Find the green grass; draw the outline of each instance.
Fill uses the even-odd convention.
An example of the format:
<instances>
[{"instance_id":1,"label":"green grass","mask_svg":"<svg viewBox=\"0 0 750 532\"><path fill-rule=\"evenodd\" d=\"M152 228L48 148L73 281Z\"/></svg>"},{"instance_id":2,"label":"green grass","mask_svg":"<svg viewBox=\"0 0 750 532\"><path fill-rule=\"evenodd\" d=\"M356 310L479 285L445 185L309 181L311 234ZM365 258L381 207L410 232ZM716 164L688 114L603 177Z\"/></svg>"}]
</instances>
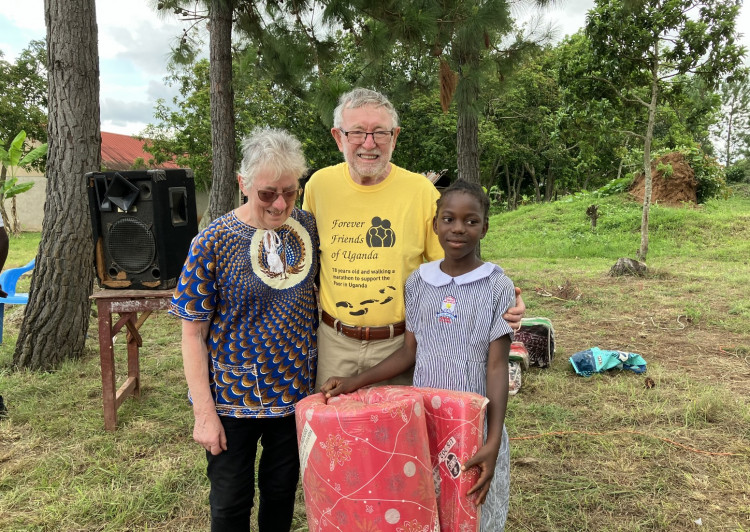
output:
<instances>
[{"instance_id":1,"label":"green grass","mask_svg":"<svg viewBox=\"0 0 750 532\"><path fill-rule=\"evenodd\" d=\"M524 371L522 391L510 399L507 420L512 456L511 505L507 531L597 531L750 530L750 402L750 264L750 195L746 192L696 208L653 207L647 277L637 278L611 277L606 274L619 257L634 256L640 242L640 206L623 196L531 206L493 216L482 249L486 259L500 263L523 292L529 316L550 316L556 328L557 351L551 368ZM0 422L0 530L21 531L64 530L206 530L208 526L208 486L202 449L192 441L192 413L188 404L180 357L179 324L164 313L154 313L142 327L142 398L126 400L118 411L118 429L114 434L103 431L96 317L92 316L85 353L51 373L13 372L9 367L24 307L7 307L4 344L0 348L0 391L9 405L10 418ZM638 352L646 359L654 388L646 388L643 375L616 371L587 378L576 376L566 359L575 352L595 345ZM39 235L28 234L12 241L7 267L23 265L35 255ZM119 385L126 371L122 338L116 345ZM301 491L293 530L307 530ZM596 202L602 217L593 231L584 210Z\"/></svg>"},{"instance_id":2,"label":"green grass","mask_svg":"<svg viewBox=\"0 0 750 532\"><path fill-rule=\"evenodd\" d=\"M17 236L9 235L9 254L3 269L15 268L27 264L31 259L35 258L38 247L40 237L40 233L36 232L21 233Z\"/></svg>"},{"instance_id":3,"label":"green grass","mask_svg":"<svg viewBox=\"0 0 750 532\"><path fill-rule=\"evenodd\" d=\"M516 211L500 214L492 218L488 234L484 241L485 253L489 258L514 256L555 260L577 258L582 259L605 258L613 261L622 256L634 257L640 246L640 231L642 206L622 195L603 198L579 198L547 204L523 206ZM679 257L688 257L713 250L719 256L711 257L730 262L734 259L741 262L750 255L750 201L746 196L737 194L728 200L713 200L695 208L673 208L654 205L650 208L648 260ZM594 230L585 212L588 206L593 203L598 204L600 216Z\"/></svg>"}]
</instances>

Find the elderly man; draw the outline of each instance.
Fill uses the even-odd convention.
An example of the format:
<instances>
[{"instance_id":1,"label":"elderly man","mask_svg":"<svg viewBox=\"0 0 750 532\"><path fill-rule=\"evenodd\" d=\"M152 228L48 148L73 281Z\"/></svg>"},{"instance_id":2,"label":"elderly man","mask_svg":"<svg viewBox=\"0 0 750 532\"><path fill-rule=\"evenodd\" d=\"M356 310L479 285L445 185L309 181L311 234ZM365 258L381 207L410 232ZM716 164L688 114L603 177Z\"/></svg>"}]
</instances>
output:
<instances>
[{"instance_id":1,"label":"elderly man","mask_svg":"<svg viewBox=\"0 0 750 532\"><path fill-rule=\"evenodd\" d=\"M400 131L397 112L386 96L371 90L358 88L342 95L334 112L334 127L330 130L346 162L317 171L306 184L303 208L315 216L320 238L320 292L322 319L318 331L318 363L316 390L330 377L355 375L377 364L403 344L405 327L404 285L407 278L422 262L440 259L444 254L431 227L439 194L428 178L391 164L391 158ZM512 324L519 322L525 307L520 299L504 318ZM411 373L389 381L393 384L411 384Z\"/></svg>"}]
</instances>

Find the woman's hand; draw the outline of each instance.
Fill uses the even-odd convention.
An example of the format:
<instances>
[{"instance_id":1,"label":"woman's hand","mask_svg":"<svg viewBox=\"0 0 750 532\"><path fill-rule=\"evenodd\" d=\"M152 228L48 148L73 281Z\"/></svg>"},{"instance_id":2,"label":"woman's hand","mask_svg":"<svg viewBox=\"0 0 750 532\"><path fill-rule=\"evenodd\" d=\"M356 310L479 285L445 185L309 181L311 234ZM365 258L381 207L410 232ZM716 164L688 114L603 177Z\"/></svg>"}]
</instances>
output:
<instances>
[{"instance_id":1,"label":"woman's hand","mask_svg":"<svg viewBox=\"0 0 750 532\"><path fill-rule=\"evenodd\" d=\"M494 474L498 452L499 449L495 446L486 444L479 449L475 455L462 466L462 471L466 471L473 467L479 467L479 478L472 488L467 492L467 496L478 492L476 504L478 506L484 503Z\"/></svg>"},{"instance_id":2,"label":"woman's hand","mask_svg":"<svg viewBox=\"0 0 750 532\"><path fill-rule=\"evenodd\" d=\"M194 440L213 455L217 455L227 450L227 442L225 432L223 426L219 417L215 411L204 414L195 413L195 422L193 434Z\"/></svg>"}]
</instances>

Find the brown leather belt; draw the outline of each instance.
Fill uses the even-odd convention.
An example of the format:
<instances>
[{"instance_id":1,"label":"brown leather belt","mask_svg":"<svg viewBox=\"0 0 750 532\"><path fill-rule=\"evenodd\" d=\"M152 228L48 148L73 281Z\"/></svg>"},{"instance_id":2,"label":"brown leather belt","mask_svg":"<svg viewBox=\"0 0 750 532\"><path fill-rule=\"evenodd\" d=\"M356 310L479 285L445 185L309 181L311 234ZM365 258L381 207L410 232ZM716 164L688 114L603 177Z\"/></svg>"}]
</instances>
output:
<instances>
[{"instance_id":1,"label":"brown leather belt","mask_svg":"<svg viewBox=\"0 0 750 532\"><path fill-rule=\"evenodd\" d=\"M333 328L339 333L350 338L361 340L380 340L393 338L402 334L405 332L405 322L401 322L387 326L369 327L350 326L343 324L326 312L322 310L322 322Z\"/></svg>"}]
</instances>

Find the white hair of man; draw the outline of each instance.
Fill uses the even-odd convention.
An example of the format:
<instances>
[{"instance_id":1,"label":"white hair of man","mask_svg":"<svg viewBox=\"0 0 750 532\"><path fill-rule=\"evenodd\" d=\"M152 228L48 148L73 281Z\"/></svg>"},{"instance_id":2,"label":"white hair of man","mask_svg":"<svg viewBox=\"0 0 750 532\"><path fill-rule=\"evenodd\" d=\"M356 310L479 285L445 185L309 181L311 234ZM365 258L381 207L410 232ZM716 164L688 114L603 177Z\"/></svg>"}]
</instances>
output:
<instances>
[{"instance_id":1,"label":"white hair of man","mask_svg":"<svg viewBox=\"0 0 750 532\"><path fill-rule=\"evenodd\" d=\"M241 150L243 157L240 167L239 173L242 177L243 184L248 190L252 185L255 177L261 171L271 170L275 180L286 174L292 174L298 179L304 175L308 170L301 144L296 138L285 130L272 128L256 128L242 142Z\"/></svg>"},{"instance_id":2,"label":"white hair of man","mask_svg":"<svg viewBox=\"0 0 750 532\"><path fill-rule=\"evenodd\" d=\"M342 114L344 109L355 109L366 106L383 107L388 111L392 118L394 128L398 127L398 115L393 105L386 96L376 91L364 88L356 88L341 95L337 106L334 111L334 120L333 124L335 128L340 128L342 123Z\"/></svg>"}]
</instances>

